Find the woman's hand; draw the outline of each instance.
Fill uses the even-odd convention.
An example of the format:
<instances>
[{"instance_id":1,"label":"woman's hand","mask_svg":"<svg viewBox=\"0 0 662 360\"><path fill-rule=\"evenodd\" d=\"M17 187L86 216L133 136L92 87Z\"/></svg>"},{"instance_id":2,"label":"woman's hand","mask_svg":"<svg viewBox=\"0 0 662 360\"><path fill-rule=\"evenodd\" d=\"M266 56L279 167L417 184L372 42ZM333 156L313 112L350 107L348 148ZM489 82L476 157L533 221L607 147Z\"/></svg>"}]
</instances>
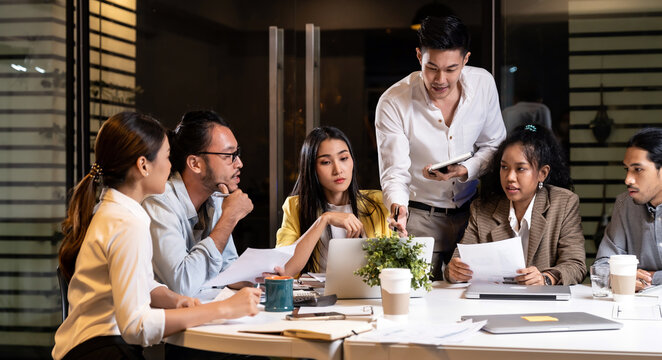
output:
<instances>
[{"instance_id":1,"label":"woman's hand","mask_svg":"<svg viewBox=\"0 0 662 360\"><path fill-rule=\"evenodd\" d=\"M179 295L175 303L175 308L187 308L196 306L201 305L201 303L199 299L192 297L187 296Z\"/></svg>"},{"instance_id":2,"label":"woman's hand","mask_svg":"<svg viewBox=\"0 0 662 360\"><path fill-rule=\"evenodd\" d=\"M520 285L545 285L544 276L535 266L532 266L527 268L517 270L517 273L523 274L514 278Z\"/></svg>"},{"instance_id":3,"label":"woman's hand","mask_svg":"<svg viewBox=\"0 0 662 360\"><path fill-rule=\"evenodd\" d=\"M448 265L449 271L449 277L451 281L458 282L466 282L471 280L473 272L467 264L462 262L459 257L455 257L451 259Z\"/></svg>"},{"instance_id":4,"label":"woman's hand","mask_svg":"<svg viewBox=\"0 0 662 360\"><path fill-rule=\"evenodd\" d=\"M250 288L246 287L241 289L231 297L225 300L218 302L219 306L222 306L224 315L223 318L228 319L232 319L247 316L254 316L259 312L258 305L260 300L261 290L258 288Z\"/></svg>"},{"instance_id":5,"label":"woman's hand","mask_svg":"<svg viewBox=\"0 0 662 360\"><path fill-rule=\"evenodd\" d=\"M363 225L359 219L355 215L350 213L332 212L327 212L322 216L326 216L327 224L329 224L340 228L344 228L347 232L347 238L356 238L360 237L364 232Z\"/></svg>"}]
</instances>

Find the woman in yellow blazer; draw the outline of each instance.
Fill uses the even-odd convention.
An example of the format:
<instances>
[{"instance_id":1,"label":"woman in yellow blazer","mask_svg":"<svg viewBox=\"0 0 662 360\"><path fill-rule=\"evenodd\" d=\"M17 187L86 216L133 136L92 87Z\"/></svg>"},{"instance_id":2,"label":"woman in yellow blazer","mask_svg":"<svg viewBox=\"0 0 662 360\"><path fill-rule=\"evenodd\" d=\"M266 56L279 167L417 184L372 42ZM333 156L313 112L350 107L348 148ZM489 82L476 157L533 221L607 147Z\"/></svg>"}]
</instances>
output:
<instances>
[{"instance_id":1,"label":"woman in yellow blazer","mask_svg":"<svg viewBox=\"0 0 662 360\"><path fill-rule=\"evenodd\" d=\"M357 183L353 152L349 141L343 132L333 127L321 127L315 129L307 136L301 149L299 174L291 196L287 198L283 206L283 219L281 227L277 233L277 248L297 243L293 256L284 267L274 269L280 274L293 276L304 270L314 272L325 272L328 243L331 238L344 238L373 237L388 234L387 211L382 202L382 192L377 190L360 190Z\"/></svg>"},{"instance_id":2,"label":"woman in yellow blazer","mask_svg":"<svg viewBox=\"0 0 662 360\"><path fill-rule=\"evenodd\" d=\"M584 239L579 212L579 197L571 191L572 183L559 146L552 133L544 127L537 125L526 125L518 128L500 145L481 184L481 197L472 203L470 221L460 244L484 243L503 240L517 236L521 237L526 267L518 270L517 283L528 285L580 284L586 274ZM447 279L454 281L469 281L473 273L468 265L462 262L457 249L447 269Z\"/></svg>"}]
</instances>

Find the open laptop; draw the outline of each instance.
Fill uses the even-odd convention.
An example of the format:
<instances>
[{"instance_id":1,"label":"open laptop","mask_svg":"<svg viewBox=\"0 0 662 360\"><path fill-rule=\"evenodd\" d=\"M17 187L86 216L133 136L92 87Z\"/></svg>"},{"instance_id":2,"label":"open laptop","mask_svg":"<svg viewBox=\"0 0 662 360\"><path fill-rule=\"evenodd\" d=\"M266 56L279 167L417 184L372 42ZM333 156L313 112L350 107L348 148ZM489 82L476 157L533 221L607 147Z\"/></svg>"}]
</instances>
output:
<instances>
[{"instance_id":1,"label":"open laptop","mask_svg":"<svg viewBox=\"0 0 662 360\"><path fill-rule=\"evenodd\" d=\"M563 286L559 285L551 286L529 286L513 284L474 283L469 286L465 292L465 297L469 299L494 299L517 300L568 300L572 297L569 286Z\"/></svg>"},{"instance_id":2,"label":"open laptop","mask_svg":"<svg viewBox=\"0 0 662 360\"><path fill-rule=\"evenodd\" d=\"M623 327L621 323L590 314L583 312L559 312L555 313L532 313L512 314L490 315L465 315L460 318L463 320L469 320L478 321L487 320L486 324L481 330L496 334L521 333L550 332L576 331L599 330L615 330Z\"/></svg>"},{"instance_id":3,"label":"open laptop","mask_svg":"<svg viewBox=\"0 0 662 360\"><path fill-rule=\"evenodd\" d=\"M336 294L339 299L350 299L381 298L381 291L379 286L371 287L364 283L361 277L353 274L353 272L366 264L365 254L362 247L366 239L358 238L353 238L349 239L331 239L329 243L327 258L325 290L324 295ZM414 237L411 241L424 244L422 257L427 263L431 262L432 254L434 243L434 238L430 237ZM420 297L427 293L424 289L419 289L411 292L411 297Z\"/></svg>"}]
</instances>

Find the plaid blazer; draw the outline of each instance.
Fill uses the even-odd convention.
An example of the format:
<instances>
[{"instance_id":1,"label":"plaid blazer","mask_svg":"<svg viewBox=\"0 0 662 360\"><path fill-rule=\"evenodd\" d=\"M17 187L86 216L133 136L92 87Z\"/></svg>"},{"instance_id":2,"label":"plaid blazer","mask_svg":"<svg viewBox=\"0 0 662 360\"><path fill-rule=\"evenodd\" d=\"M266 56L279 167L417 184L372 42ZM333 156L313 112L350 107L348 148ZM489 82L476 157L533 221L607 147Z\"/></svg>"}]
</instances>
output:
<instances>
[{"instance_id":1,"label":"plaid blazer","mask_svg":"<svg viewBox=\"0 0 662 360\"><path fill-rule=\"evenodd\" d=\"M548 271L558 278L560 284L569 285L582 282L587 272L585 261L585 243L579 212L579 197L574 193L567 189L546 185L537 192L533 208L530 227L526 266L536 266L540 272ZM490 199L475 199L471 205L471 214L468 225L461 243L466 244L484 243L508 239L516 236L509 223L510 201L504 196ZM459 257L457 248L453 257Z\"/></svg>"}]
</instances>

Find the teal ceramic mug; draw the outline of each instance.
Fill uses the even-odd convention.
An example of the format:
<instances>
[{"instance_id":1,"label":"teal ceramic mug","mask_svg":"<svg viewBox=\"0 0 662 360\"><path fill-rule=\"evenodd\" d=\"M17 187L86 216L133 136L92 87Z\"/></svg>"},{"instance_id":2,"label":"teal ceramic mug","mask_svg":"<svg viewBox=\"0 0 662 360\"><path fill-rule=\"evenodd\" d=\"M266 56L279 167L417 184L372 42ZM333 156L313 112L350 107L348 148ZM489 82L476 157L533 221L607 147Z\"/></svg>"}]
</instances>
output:
<instances>
[{"instance_id":1,"label":"teal ceramic mug","mask_svg":"<svg viewBox=\"0 0 662 360\"><path fill-rule=\"evenodd\" d=\"M276 312L293 311L293 278L288 276L271 276L265 278L266 297L265 310L271 312Z\"/></svg>"}]
</instances>

